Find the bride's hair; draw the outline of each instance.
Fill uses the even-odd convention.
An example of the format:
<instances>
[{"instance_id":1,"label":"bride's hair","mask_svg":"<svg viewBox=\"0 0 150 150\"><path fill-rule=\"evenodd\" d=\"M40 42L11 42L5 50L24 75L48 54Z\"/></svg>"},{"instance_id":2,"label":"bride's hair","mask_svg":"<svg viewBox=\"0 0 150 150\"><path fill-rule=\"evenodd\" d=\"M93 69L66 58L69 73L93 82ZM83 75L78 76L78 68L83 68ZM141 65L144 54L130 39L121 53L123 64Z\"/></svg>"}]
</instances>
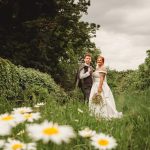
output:
<instances>
[{"instance_id":1,"label":"bride's hair","mask_svg":"<svg viewBox=\"0 0 150 150\"><path fill-rule=\"evenodd\" d=\"M105 60L104 57L99 55L97 58L97 61L100 57L102 59L103 63L103 65ZM96 68L97 70L99 66L97 65L99 64L96 64Z\"/></svg>"},{"instance_id":2,"label":"bride's hair","mask_svg":"<svg viewBox=\"0 0 150 150\"><path fill-rule=\"evenodd\" d=\"M105 60L103 56L99 56L98 55L97 60L100 58L101 58L103 62L103 64Z\"/></svg>"}]
</instances>

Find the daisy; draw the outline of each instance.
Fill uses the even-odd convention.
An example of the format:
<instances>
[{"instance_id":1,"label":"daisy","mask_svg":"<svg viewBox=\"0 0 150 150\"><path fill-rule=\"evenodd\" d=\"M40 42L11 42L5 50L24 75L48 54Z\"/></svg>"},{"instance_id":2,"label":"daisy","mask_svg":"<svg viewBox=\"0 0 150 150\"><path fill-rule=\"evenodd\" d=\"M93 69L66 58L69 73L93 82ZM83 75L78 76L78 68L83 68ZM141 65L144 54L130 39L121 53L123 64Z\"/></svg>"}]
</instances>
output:
<instances>
[{"instance_id":1,"label":"daisy","mask_svg":"<svg viewBox=\"0 0 150 150\"><path fill-rule=\"evenodd\" d=\"M99 134L94 135L91 139L92 139L92 143L91 144L96 148L100 150L106 150L114 148L117 146L116 140L114 138L104 134L101 133Z\"/></svg>"},{"instance_id":2,"label":"daisy","mask_svg":"<svg viewBox=\"0 0 150 150\"><path fill-rule=\"evenodd\" d=\"M33 107L37 107L37 108L45 105L45 103L41 102L42 103L38 103Z\"/></svg>"},{"instance_id":3,"label":"daisy","mask_svg":"<svg viewBox=\"0 0 150 150\"><path fill-rule=\"evenodd\" d=\"M23 117L26 121L30 122L34 122L32 121L37 120L41 117L39 112L35 113L27 113L23 114Z\"/></svg>"},{"instance_id":4,"label":"daisy","mask_svg":"<svg viewBox=\"0 0 150 150\"><path fill-rule=\"evenodd\" d=\"M8 139L8 141L9 142L5 143L4 148L4 150L36 150L36 144L34 143L30 143L26 144L18 140Z\"/></svg>"},{"instance_id":5,"label":"daisy","mask_svg":"<svg viewBox=\"0 0 150 150\"><path fill-rule=\"evenodd\" d=\"M7 139L9 140L5 143L4 148L4 150L25 150L26 146L26 145L18 140Z\"/></svg>"},{"instance_id":6,"label":"daisy","mask_svg":"<svg viewBox=\"0 0 150 150\"><path fill-rule=\"evenodd\" d=\"M83 130L79 131L79 135L85 138L89 138L95 135L97 133L95 131L91 130L87 127L88 128L86 128Z\"/></svg>"},{"instance_id":7,"label":"daisy","mask_svg":"<svg viewBox=\"0 0 150 150\"><path fill-rule=\"evenodd\" d=\"M13 108L13 112L12 113L16 114L20 114L29 113L33 111L30 107L21 107L19 108Z\"/></svg>"},{"instance_id":8,"label":"daisy","mask_svg":"<svg viewBox=\"0 0 150 150\"><path fill-rule=\"evenodd\" d=\"M30 137L37 141L39 140L43 140L44 143L48 143L46 142L51 141L57 144L61 144L63 142L69 143L68 142L71 140L69 139L75 137L75 134L72 128L72 127L64 125L63 126L59 126L58 124L52 122L44 121L43 123L39 124L32 124L27 126L27 131Z\"/></svg>"},{"instance_id":9,"label":"daisy","mask_svg":"<svg viewBox=\"0 0 150 150\"><path fill-rule=\"evenodd\" d=\"M0 148L4 148L3 147L5 143L5 140L1 140L0 138Z\"/></svg>"},{"instance_id":10,"label":"daisy","mask_svg":"<svg viewBox=\"0 0 150 150\"><path fill-rule=\"evenodd\" d=\"M12 127L8 124L4 122L0 122L0 136L10 135L11 133L11 131Z\"/></svg>"},{"instance_id":11,"label":"daisy","mask_svg":"<svg viewBox=\"0 0 150 150\"><path fill-rule=\"evenodd\" d=\"M4 122L7 123L12 126L16 126L18 124L22 122L24 122L24 118L19 114L12 114L4 113L6 114L1 114L0 117L0 122Z\"/></svg>"},{"instance_id":12,"label":"daisy","mask_svg":"<svg viewBox=\"0 0 150 150\"><path fill-rule=\"evenodd\" d=\"M27 144L26 145L26 150L36 150L36 143L29 143Z\"/></svg>"}]
</instances>

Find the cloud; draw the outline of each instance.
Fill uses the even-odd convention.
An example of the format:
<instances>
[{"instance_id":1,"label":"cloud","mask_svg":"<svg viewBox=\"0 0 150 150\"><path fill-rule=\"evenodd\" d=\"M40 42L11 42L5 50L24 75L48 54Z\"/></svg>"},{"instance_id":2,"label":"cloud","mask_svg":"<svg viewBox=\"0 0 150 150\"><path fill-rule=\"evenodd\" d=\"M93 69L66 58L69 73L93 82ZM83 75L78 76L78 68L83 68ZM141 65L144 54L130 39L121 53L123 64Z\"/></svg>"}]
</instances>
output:
<instances>
[{"instance_id":1,"label":"cloud","mask_svg":"<svg viewBox=\"0 0 150 150\"><path fill-rule=\"evenodd\" d=\"M146 55L146 50L149 48L145 46L140 46L137 44L133 45L133 41L134 41L131 37L125 34L118 34L120 33L115 34L104 30L102 30L97 33L97 38L92 39L96 44L97 42L97 47L101 49L102 53L106 60L106 66L108 66L113 69L119 70L136 69L138 68L139 64L143 63L145 59Z\"/></svg>"},{"instance_id":2,"label":"cloud","mask_svg":"<svg viewBox=\"0 0 150 150\"><path fill-rule=\"evenodd\" d=\"M103 54L106 58L107 65L111 68L118 70L137 69L139 64L143 63L146 56L146 50L150 49L150 41L149 43L150 35L150 27L149 29L150 23L150 1L148 0L111 0L91 0L91 6L88 11L88 15L83 17L82 19L89 22L94 22L101 25L100 31L97 31L97 38L93 39L98 47L102 50Z\"/></svg>"}]
</instances>

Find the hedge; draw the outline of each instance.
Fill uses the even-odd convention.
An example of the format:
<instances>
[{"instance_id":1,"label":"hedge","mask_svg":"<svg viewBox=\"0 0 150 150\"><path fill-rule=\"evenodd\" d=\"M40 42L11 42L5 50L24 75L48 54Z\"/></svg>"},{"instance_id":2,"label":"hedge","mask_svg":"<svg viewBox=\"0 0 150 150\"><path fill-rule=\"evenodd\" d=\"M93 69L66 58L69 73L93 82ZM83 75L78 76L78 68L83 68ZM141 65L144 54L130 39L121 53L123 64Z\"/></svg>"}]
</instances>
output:
<instances>
[{"instance_id":1,"label":"hedge","mask_svg":"<svg viewBox=\"0 0 150 150\"><path fill-rule=\"evenodd\" d=\"M41 93L44 97L48 94L52 92L56 94L59 98L60 96L60 101L66 101L67 97L67 95L61 87L55 83L55 82L51 77L51 76L45 73L42 73L34 69L29 68L25 68L21 66L16 66L6 59L0 58L0 96L1 96L9 100L26 99L33 99L33 95L35 95L41 97Z\"/></svg>"}]
</instances>

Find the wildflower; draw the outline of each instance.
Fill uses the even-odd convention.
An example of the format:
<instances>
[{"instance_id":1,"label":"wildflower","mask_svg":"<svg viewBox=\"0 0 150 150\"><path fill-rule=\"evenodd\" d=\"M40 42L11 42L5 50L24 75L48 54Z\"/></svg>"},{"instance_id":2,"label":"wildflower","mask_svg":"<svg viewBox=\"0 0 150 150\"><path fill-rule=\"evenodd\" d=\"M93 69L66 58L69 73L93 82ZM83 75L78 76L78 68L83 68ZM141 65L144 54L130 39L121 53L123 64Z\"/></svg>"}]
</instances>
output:
<instances>
[{"instance_id":1,"label":"wildflower","mask_svg":"<svg viewBox=\"0 0 150 150\"><path fill-rule=\"evenodd\" d=\"M44 122L40 124L36 124L28 125L27 128L27 132L28 132L30 137L37 141L39 140L43 140L44 143L48 143L46 142L51 141L57 144L62 144L60 143L64 142L68 143L70 139L71 138L75 137L75 134L72 128L72 127L64 125L63 126L59 126L58 124L52 122L44 121Z\"/></svg>"},{"instance_id":2,"label":"wildflower","mask_svg":"<svg viewBox=\"0 0 150 150\"><path fill-rule=\"evenodd\" d=\"M91 139L92 139L92 145L96 147L95 148L102 150L106 150L115 148L117 145L116 140L114 138L104 134L101 133L99 134L94 135Z\"/></svg>"},{"instance_id":3,"label":"wildflower","mask_svg":"<svg viewBox=\"0 0 150 150\"><path fill-rule=\"evenodd\" d=\"M4 113L6 114L1 114L0 117L0 122L4 122L7 123L12 126L15 126L20 123L24 121L23 117L19 114L12 114Z\"/></svg>"},{"instance_id":4,"label":"wildflower","mask_svg":"<svg viewBox=\"0 0 150 150\"><path fill-rule=\"evenodd\" d=\"M12 127L8 124L4 122L0 122L0 136L10 135L11 133L11 131Z\"/></svg>"},{"instance_id":5,"label":"wildflower","mask_svg":"<svg viewBox=\"0 0 150 150\"><path fill-rule=\"evenodd\" d=\"M27 144L26 145L26 150L36 150L36 143L29 143Z\"/></svg>"},{"instance_id":6,"label":"wildflower","mask_svg":"<svg viewBox=\"0 0 150 150\"><path fill-rule=\"evenodd\" d=\"M45 103L41 102L43 103L38 103L33 107L37 107L37 108L45 105Z\"/></svg>"},{"instance_id":7,"label":"wildflower","mask_svg":"<svg viewBox=\"0 0 150 150\"><path fill-rule=\"evenodd\" d=\"M85 138L89 138L95 135L97 133L95 131L91 130L87 127L88 128L86 128L83 130L79 131L79 135Z\"/></svg>"},{"instance_id":8,"label":"wildflower","mask_svg":"<svg viewBox=\"0 0 150 150\"><path fill-rule=\"evenodd\" d=\"M3 147L5 143L5 140L0 140L0 148L4 148Z\"/></svg>"},{"instance_id":9,"label":"wildflower","mask_svg":"<svg viewBox=\"0 0 150 150\"><path fill-rule=\"evenodd\" d=\"M36 150L36 144L34 143L29 143L27 144L22 142L18 140L8 139L7 143L5 143L4 148L4 150Z\"/></svg>"},{"instance_id":10,"label":"wildflower","mask_svg":"<svg viewBox=\"0 0 150 150\"><path fill-rule=\"evenodd\" d=\"M13 111L14 114L20 114L29 113L33 111L30 107L22 107L18 108L14 108Z\"/></svg>"},{"instance_id":11,"label":"wildflower","mask_svg":"<svg viewBox=\"0 0 150 150\"><path fill-rule=\"evenodd\" d=\"M25 150L26 147L24 143L23 143L18 140L14 140L8 139L9 140L5 143L4 148L4 150Z\"/></svg>"},{"instance_id":12,"label":"wildflower","mask_svg":"<svg viewBox=\"0 0 150 150\"><path fill-rule=\"evenodd\" d=\"M39 112L35 113L27 113L23 114L23 118L27 121L32 122L35 120L37 120L41 117Z\"/></svg>"}]
</instances>

